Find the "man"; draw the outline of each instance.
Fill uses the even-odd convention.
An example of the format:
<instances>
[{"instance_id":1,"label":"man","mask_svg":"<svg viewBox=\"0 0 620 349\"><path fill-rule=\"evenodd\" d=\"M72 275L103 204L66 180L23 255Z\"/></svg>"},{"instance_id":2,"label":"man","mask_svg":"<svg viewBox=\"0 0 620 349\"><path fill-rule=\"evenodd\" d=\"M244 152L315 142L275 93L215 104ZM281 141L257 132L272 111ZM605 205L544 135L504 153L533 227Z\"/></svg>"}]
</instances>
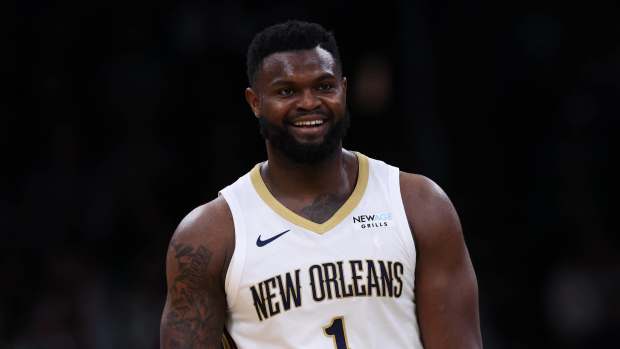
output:
<instances>
[{"instance_id":1,"label":"man","mask_svg":"<svg viewBox=\"0 0 620 349\"><path fill-rule=\"evenodd\" d=\"M173 236L167 256L168 295L161 322L161 348L384 348L478 348L482 346L479 326L476 278L464 241L456 212L444 192L430 180L422 176L400 172L397 168L342 148L342 139L350 122L346 107L347 80L342 75L342 66L334 37L317 24L291 21L265 29L255 37L248 50L248 75L250 87L246 89L246 99L258 120L269 158L223 191L218 198L192 211L180 224Z\"/></svg>"}]
</instances>

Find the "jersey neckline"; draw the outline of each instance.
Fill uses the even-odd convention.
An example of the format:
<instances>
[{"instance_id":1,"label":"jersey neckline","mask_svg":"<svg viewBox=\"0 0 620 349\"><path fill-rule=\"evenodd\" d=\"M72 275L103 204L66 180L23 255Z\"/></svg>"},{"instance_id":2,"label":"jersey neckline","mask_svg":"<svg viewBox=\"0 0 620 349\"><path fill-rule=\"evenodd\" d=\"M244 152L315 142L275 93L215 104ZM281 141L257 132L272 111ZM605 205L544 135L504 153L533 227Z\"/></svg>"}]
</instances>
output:
<instances>
[{"instance_id":1,"label":"jersey neckline","mask_svg":"<svg viewBox=\"0 0 620 349\"><path fill-rule=\"evenodd\" d=\"M259 196L273 211L286 220L296 225L318 234L323 234L336 226L346 218L360 202L365 192L368 182L369 173L368 158L364 155L358 152L354 152L358 160L358 172L357 181L354 189L350 196L338 210L326 221L322 223L316 223L294 212L285 206L276 199L269 190L264 182L260 173L260 163L253 168L250 173L250 178L254 188Z\"/></svg>"}]
</instances>

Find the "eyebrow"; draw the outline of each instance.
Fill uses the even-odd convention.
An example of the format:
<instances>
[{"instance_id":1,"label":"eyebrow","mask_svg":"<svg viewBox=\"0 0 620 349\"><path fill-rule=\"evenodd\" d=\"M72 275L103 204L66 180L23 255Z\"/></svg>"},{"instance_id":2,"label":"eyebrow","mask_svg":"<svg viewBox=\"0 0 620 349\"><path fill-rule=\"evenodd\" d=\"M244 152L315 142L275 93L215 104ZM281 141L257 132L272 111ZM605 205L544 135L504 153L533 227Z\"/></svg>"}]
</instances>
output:
<instances>
[{"instance_id":1,"label":"eyebrow","mask_svg":"<svg viewBox=\"0 0 620 349\"><path fill-rule=\"evenodd\" d=\"M295 84L295 81L284 78L278 78L274 80L268 85L274 86L281 85ZM329 79L334 79L337 77L333 74L329 73L324 73L319 76L313 80L314 82Z\"/></svg>"}]
</instances>

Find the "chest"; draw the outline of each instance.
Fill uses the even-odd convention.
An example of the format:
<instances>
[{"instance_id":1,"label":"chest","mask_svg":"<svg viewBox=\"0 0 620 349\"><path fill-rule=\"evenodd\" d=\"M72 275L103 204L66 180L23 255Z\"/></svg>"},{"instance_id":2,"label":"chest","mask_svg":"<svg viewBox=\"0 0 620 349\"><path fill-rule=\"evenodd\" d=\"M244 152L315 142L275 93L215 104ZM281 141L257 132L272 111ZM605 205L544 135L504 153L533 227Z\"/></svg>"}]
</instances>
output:
<instances>
[{"instance_id":1,"label":"chest","mask_svg":"<svg viewBox=\"0 0 620 349\"><path fill-rule=\"evenodd\" d=\"M246 226L252 227L253 233L248 232L248 242L245 253L246 258L244 272L239 284L240 308L247 309L247 313L261 321L283 313L295 310L303 305L306 309L320 307L327 303L357 298L399 298L404 288L412 283L408 280L413 274L412 266L406 246L401 240L402 232L388 203L376 199L363 201L334 228L321 235L295 225L268 211L256 212L258 217Z\"/></svg>"}]
</instances>

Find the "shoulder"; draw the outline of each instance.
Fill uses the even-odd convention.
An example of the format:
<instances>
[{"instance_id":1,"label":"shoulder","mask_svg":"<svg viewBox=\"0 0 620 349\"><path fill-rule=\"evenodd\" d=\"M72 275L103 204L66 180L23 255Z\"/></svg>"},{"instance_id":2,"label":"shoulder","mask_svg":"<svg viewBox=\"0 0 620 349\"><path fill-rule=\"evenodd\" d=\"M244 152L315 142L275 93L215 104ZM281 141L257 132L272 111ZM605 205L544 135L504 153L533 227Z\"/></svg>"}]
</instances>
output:
<instances>
[{"instance_id":1,"label":"shoulder","mask_svg":"<svg viewBox=\"0 0 620 349\"><path fill-rule=\"evenodd\" d=\"M200 254L201 258L208 259L208 263L212 272L221 272L223 279L234 250L234 225L232 215L228 205L223 197L219 197L207 203L197 207L187 214L181 221L173 234L168 251L168 261L178 260L180 255L187 253Z\"/></svg>"},{"instance_id":2,"label":"shoulder","mask_svg":"<svg viewBox=\"0 0 620 349\"><path fill-rule=\"evenodd\" d=\"M195 240L196 239L215 238L222 234L226 235L226 232L233 229L233 221L231 211L224 197L220 196L209 202L195 208L191 211L182 219L174 233L173 239Z\"/></svg>"},{"instance_id":3,"label":"shoulder","mask_svg":"<svg viewBox=\"0 0 620 349\"><path fill-rule=\"evenodd\" d=\"M422 175L400 172L400 190L408 220L416 241L428 242L439 241L454 235L458 235L462 234L459 219L455 209L447 195L442 188L430 179Z\"/></svg>"},{"instance_id":4,"label":"shoulder","mask_svg":"<svg viewBox=\"0 0 620 349\"><path fill-rule=\"evenodd\" d=\"M439 200L447 198L446 194L443 191L434 181L422 175L400 171L400 176L401 192L404 197L420 199L425 201L432 200Z\"/></svg>"}]
</instances>

